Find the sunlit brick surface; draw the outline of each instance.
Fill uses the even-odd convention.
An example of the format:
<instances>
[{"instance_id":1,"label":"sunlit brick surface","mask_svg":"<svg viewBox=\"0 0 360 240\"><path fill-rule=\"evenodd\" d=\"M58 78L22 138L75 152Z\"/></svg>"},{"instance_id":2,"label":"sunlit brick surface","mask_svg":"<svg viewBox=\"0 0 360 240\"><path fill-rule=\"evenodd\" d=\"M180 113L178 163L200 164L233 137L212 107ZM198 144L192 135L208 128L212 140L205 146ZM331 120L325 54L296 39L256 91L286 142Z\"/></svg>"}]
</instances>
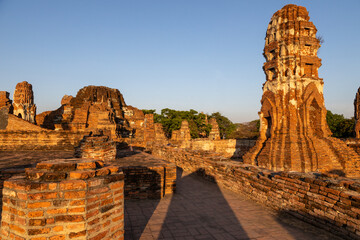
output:
<instances>
[{"instance_id":1,"label":"sunlit brick surface","mask_svg":"<svg viewBox=\"0 0 360 240\"><path fill-rule=\"evenodd\" d=\"M4 182L1 233L1 240L8 239L89 239L93 240L108 239L123 239L124 227L123 174L118 172L118 167L104 166L103 161L71 159L60 159L38 163L35 168L26 169L25 176L16 176Z\"/></svg>"}]
</instances>

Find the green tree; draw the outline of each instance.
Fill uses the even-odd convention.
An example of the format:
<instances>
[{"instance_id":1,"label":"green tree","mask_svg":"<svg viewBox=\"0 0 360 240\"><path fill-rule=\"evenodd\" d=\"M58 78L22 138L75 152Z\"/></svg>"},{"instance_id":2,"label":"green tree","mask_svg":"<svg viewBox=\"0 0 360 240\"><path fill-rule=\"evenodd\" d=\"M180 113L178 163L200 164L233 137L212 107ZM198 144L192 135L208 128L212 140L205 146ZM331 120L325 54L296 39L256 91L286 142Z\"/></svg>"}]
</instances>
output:
<instances>
[{"instance_id":1,"label":"green tree","mask_svg":"<svg viewBox=\"0 0 360 240\"><path fill-rule=\"evenodd\" d=\"M327 115L326 118L328 125L330 129L333 134L332 136L334 137L341 138L345 138L354 137L355 135L354 126L355 128L355 122L354 118L349 119L345 118L342 114L334 114L330 111L327 111Z\"/></svg>"},{"instance_id":2,"label":"green tree","mask_svg":"<svg viewBox=\"0 0 360 240\"><path fill-rule=\"evenodd\" d=\"M206 115L202 113L199 113L191 108L189 111L179 111L167 108L161 110L161 114L156 114L154 110L143 110L144 113L154 113L154 123L161 123L166 136L169 138L171 137L172 131L180 129L183 120L187 120L189 124L190 133L192 138L207 137L211 129L211 124L206 124L205 119L206 119Z\"/></svg>"},{"instance_id":3,"label":"green tree","mask_svg":"<svg viewBox=\"0 0 360 240\"><path fill-rule=\"evenodd\" d=\"M149 113L154 114L154 122L162 124L165 135L169 138L171 137L172 131L177 130L181 128L181 124L183 120L187 120L189 124L190 134L192 138L197 138L208 137L211 130L212 126L206 122L207 115L203 113L200 113L195 110L191 109L188 111L180 111L167 108L161 110L161 114L155 113L155 110L142 110L145 114ZM236 126L226 117L217 112L218 113L214 113L209 117L215 118L217 121L219 126L221 137L230 137L232 132L236 129Z\"/></svg>"},{"instance_id":4,"label":"green tree","mask_svg":"<svg viewBox=\"0 0 360 240\"><path fill-rule=\"evenodd\" d=\"M151 109L147 110L146 109L142 109L142 112L145 114L155 114L156 110L155 109Z\"/></svg>"}]
</instances>

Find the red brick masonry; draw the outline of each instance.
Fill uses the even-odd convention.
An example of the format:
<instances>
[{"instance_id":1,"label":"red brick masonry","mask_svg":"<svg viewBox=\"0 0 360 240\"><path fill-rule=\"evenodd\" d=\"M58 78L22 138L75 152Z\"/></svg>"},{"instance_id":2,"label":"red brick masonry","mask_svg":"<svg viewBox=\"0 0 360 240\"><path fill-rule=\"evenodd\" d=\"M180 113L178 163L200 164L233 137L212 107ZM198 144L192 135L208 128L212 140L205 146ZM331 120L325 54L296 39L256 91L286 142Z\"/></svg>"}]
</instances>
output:
<instances>
[{"instance_id":1,"label":"red brick masonry","mask_svg":"<svg viewBox=\"0 0 360 240\"><path fill-rule=\"evenodd\" d=\"M154 156L173 162L186 171L195 172L208 179L216 182L221 186L236 192L240 192L277 210L289 213L310 223L339 235L346 239L360 239L360 180L355 180L347 178L333 178L324 175L312 173L280 172L276 172L259 168L254 166L237 162L214 156L208 156L203 152L174 148L167 146L155 146L152 152Z\"/></svg>"},{"instance_id":2,"label":"red brick masonry","mask_svg":"<svg viewBox=\"0 0 360 240\"><path fill-rule=\"evenodd\" d=\"M124 197L123 193L124 183L123 174L118 172L118 167L104 166L103 161L71 159L62 159L38 163L35 168L27 169L25 176L15 176L4 182L1 230L1 240L9 239L54 240L84 239L95 240L106 239L111 240L123 239L124 231Z\"/></svg>"}]
</instances>

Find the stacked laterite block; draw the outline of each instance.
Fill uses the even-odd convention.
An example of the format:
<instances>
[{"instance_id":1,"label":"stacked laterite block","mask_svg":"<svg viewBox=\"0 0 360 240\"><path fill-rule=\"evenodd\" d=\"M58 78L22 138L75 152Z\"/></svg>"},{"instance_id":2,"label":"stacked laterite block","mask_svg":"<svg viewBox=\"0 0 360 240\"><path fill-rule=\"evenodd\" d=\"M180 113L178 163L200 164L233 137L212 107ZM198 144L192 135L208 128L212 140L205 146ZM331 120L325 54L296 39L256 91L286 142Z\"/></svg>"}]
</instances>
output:
<instances>
[{"instance_id":1,"label":"stacked laterite block","mask_svg":"<svg viewBox=\"0 0 360 240\"><path fill-rule=\"evenodd\" d=\"M25 176L14 177L4 182L1 230L1 240L8 240L13 239L22 240L26 239L33 240L77 240L81 239L92 240L106 239L111 240L123 239L124 227L123 174L118 172L118 168L111 166L104 166L103 161L71 159L56 160L39 163L33 169L26 169Z\"/></svg>"},{"instance_id":2,"label":"stacked laterite block","mask_svg":"<svg viewBox=\"0 0 360 240\"><path fill-rule=\"evenodd\" d=\"M81 158L92 159L97 159L106 161L113 160L115 159L116 155L116 146L115 142L112 141L109 136L101 135L96 135L94 136L84 136L84 138L80 141L79 146L75 148L75 157Z\"/></svg>"}]
</instances>

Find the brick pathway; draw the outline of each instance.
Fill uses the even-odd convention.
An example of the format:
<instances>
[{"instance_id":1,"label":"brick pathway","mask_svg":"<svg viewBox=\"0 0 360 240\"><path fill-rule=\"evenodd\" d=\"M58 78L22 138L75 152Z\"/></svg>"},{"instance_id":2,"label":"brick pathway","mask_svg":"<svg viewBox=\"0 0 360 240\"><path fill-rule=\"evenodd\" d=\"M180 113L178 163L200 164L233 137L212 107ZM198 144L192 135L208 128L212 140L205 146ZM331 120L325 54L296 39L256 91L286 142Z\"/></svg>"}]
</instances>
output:
<instances>
[{"instance_id":1,"label":"brick pathway","mask_svg":"<svg viewBox=\"0 0 360 240\"><path fill-rule=\"evenodd\" d=\"M279 239L283 240L288 239L302 240L309 239L313 240L336 239L340 239L326 232L287 215L280 217L270 210L248 199L244 196L219 188L217 184L206 181L197 176L179 171L177 186L177 193L166 197L161 200L129 200L125 201L125 240L150 239L219 239L223 240L228 239L247 239L266 240Z\"/></svg>"}]
</instances>

